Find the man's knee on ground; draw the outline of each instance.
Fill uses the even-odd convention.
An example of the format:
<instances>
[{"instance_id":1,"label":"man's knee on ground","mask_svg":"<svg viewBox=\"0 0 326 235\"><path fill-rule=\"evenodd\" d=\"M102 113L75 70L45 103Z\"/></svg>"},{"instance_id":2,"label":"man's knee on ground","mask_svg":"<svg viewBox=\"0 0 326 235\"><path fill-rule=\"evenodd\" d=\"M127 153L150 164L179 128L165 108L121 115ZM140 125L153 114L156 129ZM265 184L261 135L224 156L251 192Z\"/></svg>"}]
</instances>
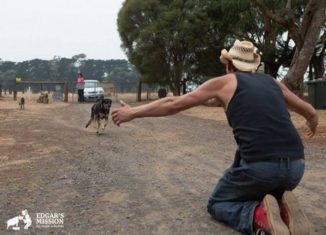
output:
<instances>
[{"instance_id":1,"label":"man's knee on ground","mask_svg":"<svg viewBox=\"0 0 326 235\"><path fill-rule=\"evenodd\" d=\"M207 206L207 210L210 215L214 218L216 218L215 215L213 207L214 204L210 202L208 202Z\"/></svg>"},{"instance_id":2,"label":"man's knee on ground","mask_svg":"<svg viewBox=\"0 0 326 235\"><path fill-rule=\"evenodd\" d=\"M216 202L208 202L207 206L207 210L210 215L216 220L220 221L224 221L223 216L224 212L220 210L218 204L220 203Z\"/></svg>"}]
</instances>

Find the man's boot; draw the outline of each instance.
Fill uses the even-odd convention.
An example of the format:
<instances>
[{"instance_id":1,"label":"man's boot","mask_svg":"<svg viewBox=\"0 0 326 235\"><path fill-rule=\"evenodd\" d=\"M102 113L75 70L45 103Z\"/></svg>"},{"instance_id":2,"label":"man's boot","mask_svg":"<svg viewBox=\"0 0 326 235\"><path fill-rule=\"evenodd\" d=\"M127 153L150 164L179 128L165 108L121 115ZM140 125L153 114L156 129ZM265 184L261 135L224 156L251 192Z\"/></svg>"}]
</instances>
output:
<instances>
[{"instance_id":1,"label":"man's boot","mask_svg":"<svg viewBox=\"0 0 326 235\"><path fill-rule=\"evenodd\" d=\"M281 216L280 215L280 209L276 199L271 195L267 194L264 198L262 202L256 207L254 214L254 228L255 234L263 235L290 235L290 233L287 226L286 225L282 220Z\"/></svg>"},{"instance_id":2,"label":"man's boot","mask_svg":"<svg viewBox=\"0 0 326 235\"><path fill-rule=\"evenodd\" d=\"M290 231L291 235L310 235L311 233L311 228L309 220L308 220L300 206L294 194L290 191L285 191L282 197L280 206L281 210L281 216L283 220L288 227Z\"/></svg>"}]
</instances>

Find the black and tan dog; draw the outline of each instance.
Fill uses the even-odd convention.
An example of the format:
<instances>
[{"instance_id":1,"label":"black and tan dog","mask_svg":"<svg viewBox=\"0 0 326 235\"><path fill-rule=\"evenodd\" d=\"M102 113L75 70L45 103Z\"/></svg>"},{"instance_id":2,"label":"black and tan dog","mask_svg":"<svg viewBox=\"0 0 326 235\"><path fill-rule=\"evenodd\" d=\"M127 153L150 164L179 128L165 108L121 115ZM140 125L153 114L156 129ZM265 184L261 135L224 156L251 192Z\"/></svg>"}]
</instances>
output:
<instances>
[{"instance_id":1,"label":"black and tan dog","mask_svg":"<svg viewBox=\"0 0 326 235\"><path fill-rule=\"evenodd\" d=\"M86 128L93 122L91 121L96 121L98 126L97 125L97 129L96 133L99 134L100 134L100 130L105 130L103 129L107 126L108 122L109 115L112 102L112 100L110 99L100 99L96 101L96 103L92 106L91 113L91 118L84 128Z\"/></svg>"}]
</instances>

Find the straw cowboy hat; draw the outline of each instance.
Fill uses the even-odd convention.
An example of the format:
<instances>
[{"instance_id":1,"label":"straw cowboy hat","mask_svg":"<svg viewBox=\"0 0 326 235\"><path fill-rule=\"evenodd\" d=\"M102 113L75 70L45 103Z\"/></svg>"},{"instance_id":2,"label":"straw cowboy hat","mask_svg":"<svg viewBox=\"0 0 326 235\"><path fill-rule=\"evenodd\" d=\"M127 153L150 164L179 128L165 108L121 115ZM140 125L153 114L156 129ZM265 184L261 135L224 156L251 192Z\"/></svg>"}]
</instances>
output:
<instances>
[{"instance_id":1,"label":"straw cowboy hat","mask_svg":"<svg viewBox=\"0 0 326 235\"><path fill-rule=\"evenodd\" d=\"M228 64L230 60L233 64L238 70L247 72L256 70L260 63L260 55L254 52L254 47L252 43L248 41L242 41L236 40L234 44L228 52L225 48L221 52L220 61L224 64Z\"/></svg>"}]
</instances>

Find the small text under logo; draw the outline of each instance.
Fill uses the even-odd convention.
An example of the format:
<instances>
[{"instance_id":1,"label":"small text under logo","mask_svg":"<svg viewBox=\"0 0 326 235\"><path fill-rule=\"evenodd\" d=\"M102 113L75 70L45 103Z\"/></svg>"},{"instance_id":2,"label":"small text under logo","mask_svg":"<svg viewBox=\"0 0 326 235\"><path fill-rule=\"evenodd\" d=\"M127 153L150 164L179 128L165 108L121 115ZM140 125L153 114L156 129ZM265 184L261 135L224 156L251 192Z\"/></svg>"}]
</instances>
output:
<instances>
[{"instance_id":1,"label":"small text under logo","mask_svg":"<svg viewBox=\"0 0 326 235\"><path fill-rule=\"evenodd\" d=\"M64 213L36 213L36 227L41 228L63 228L64 226Z\"/></svg>"}]
</instances>

